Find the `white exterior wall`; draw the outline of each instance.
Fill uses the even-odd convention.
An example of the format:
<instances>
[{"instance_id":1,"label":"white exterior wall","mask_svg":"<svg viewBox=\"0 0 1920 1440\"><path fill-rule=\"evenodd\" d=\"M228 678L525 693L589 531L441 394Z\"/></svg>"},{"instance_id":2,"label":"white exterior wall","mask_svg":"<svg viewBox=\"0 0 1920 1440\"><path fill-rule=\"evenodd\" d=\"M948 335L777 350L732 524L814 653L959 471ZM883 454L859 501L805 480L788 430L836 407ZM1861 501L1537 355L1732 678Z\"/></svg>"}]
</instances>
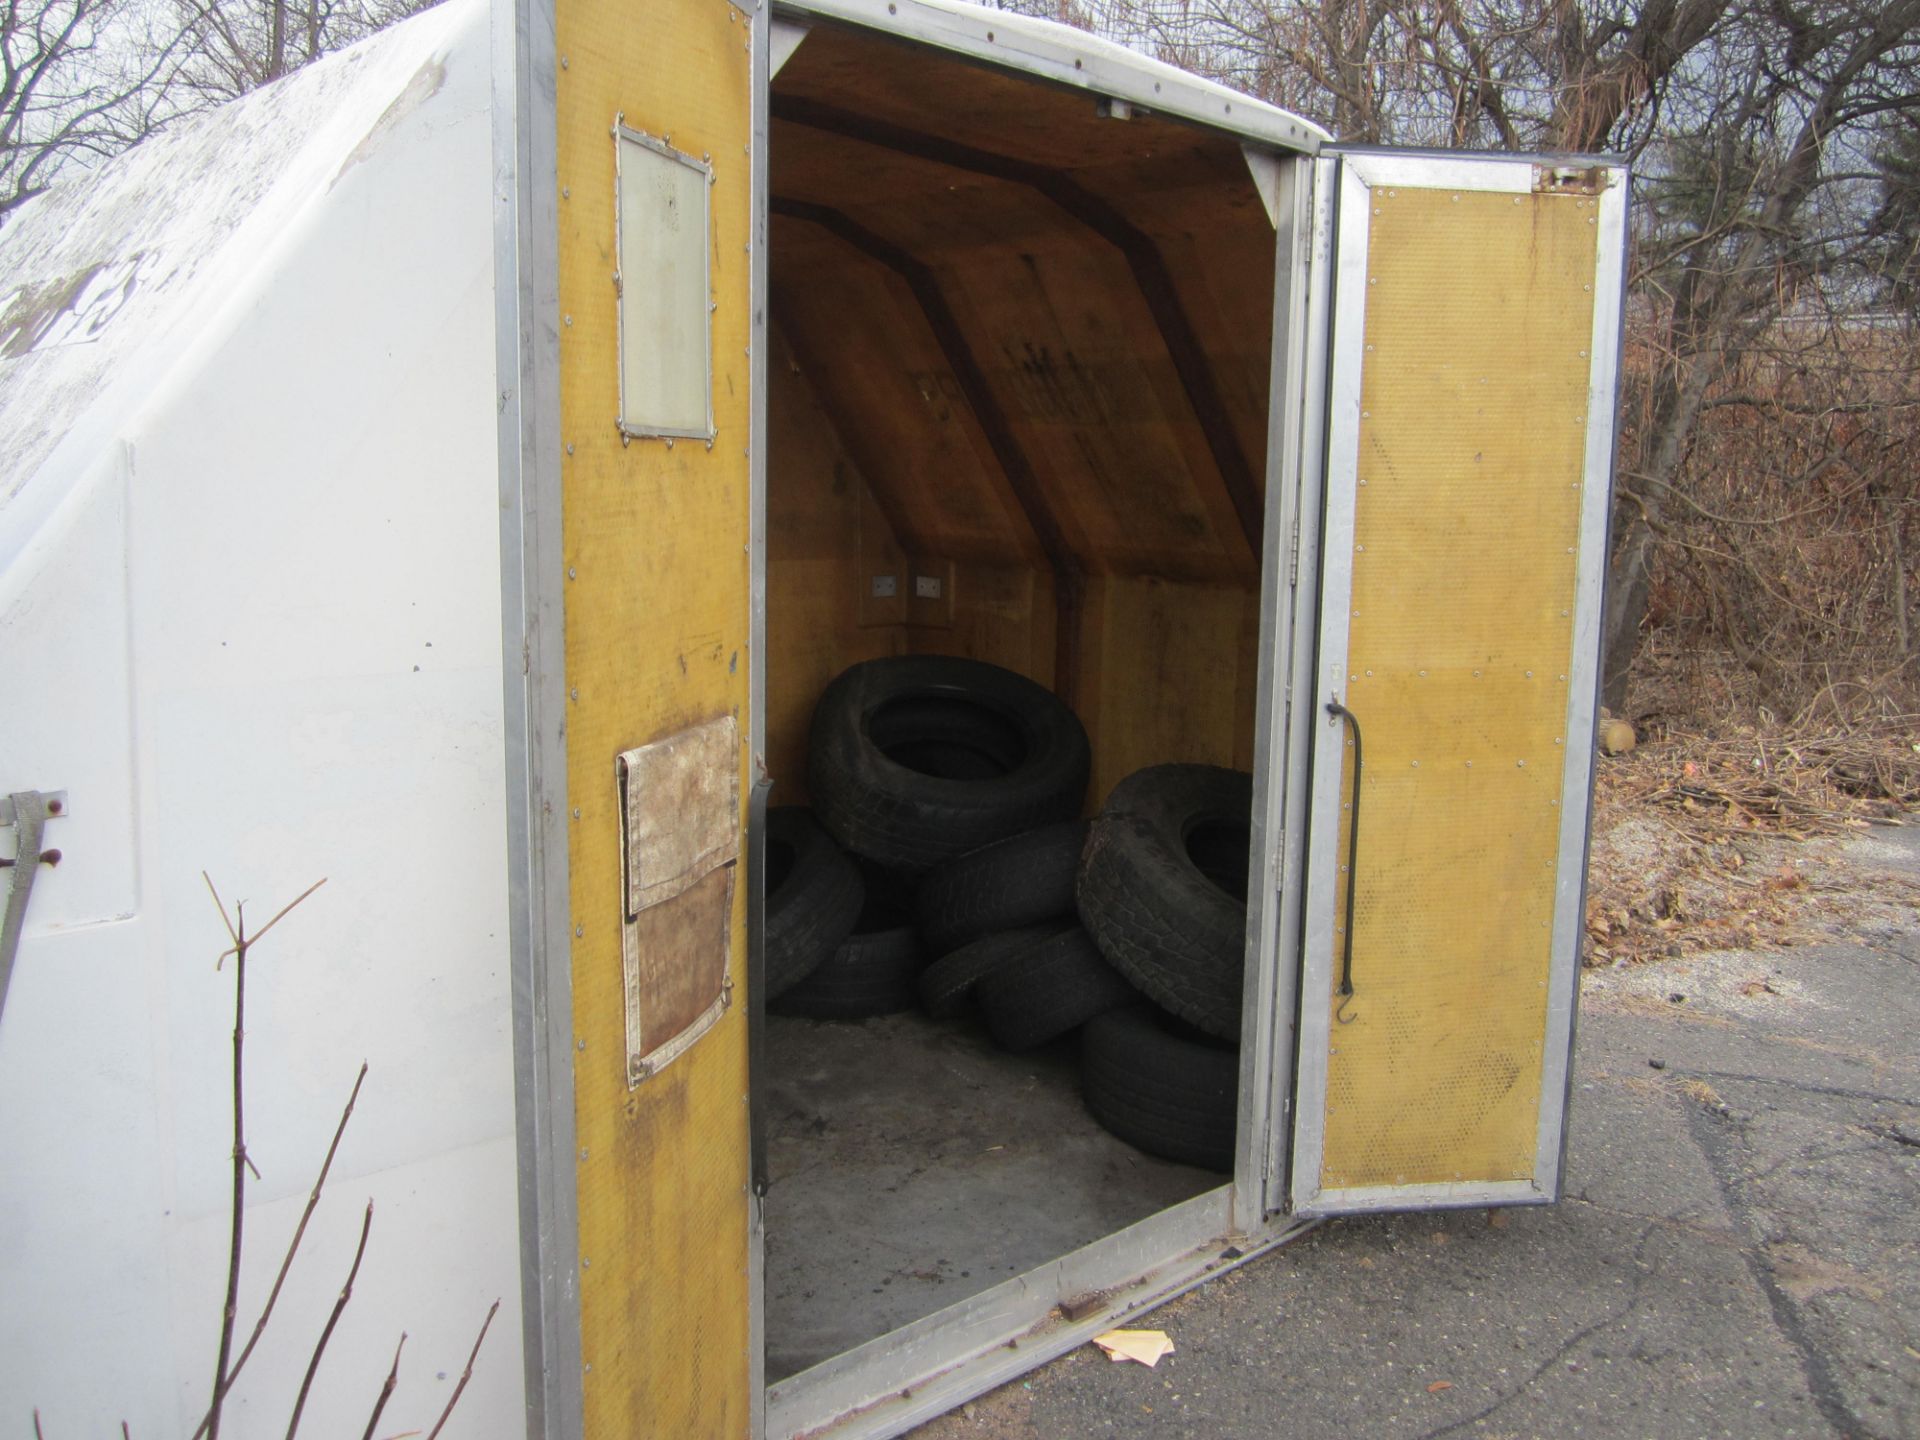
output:
<instances>
[{"instance_id":1,"label":"white exterior wall","mask_svg":"<svg viewBox=\"0 0 1920 1440\"><path fill-rule=\"evenodd\" d=\"M503 1437L523 1433L507 904L487 13L479 0L460 0L248 102L271 122L259 148L206 156L246 200L229 226L213 225L204 162L178 216L92 258L138 269L145 289L77 341L0 362L1 413L51 408L64 422L25 470L0 477L0 791L65 789L71 811L47 829L64 862L39 874L0 1032L0 1413L18 1431L37 1405L49 1436L189 1434L207 1403L228 1245L231 971L212 968L225 939L199 874L204 868L257 925L317 877L329 882L263 943L248 971L247 1118L252 1159L239 1339L251 1328L362 1058L371 1072L278 1311L227 1410L227 1436L276 1436L350 1260L366 1199L376 1205L367 1257L308 1404L303 1434L359 1434L402 1330L410 1335L381 1435L429 1427L450 1393L488 1304L502 1302L455 1424L459 1434ZM0 315L25 253L11 227L0 235ZM153 162L191 169L190 134Z\"/></svg>"}]
</instances>

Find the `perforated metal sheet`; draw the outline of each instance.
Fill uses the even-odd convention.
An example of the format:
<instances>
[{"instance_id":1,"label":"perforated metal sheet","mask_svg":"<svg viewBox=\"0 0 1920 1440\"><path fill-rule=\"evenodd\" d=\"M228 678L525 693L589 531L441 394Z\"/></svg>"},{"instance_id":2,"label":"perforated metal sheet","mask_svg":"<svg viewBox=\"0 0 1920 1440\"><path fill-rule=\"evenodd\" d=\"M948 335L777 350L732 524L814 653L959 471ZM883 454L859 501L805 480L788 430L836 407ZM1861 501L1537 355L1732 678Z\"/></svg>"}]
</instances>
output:
<instances>
[{"instance_id":1,"label":"perforated metal sheet","mask_svg":"<svg viewBox=\"0 0 1920 1440\"><path fill-rule=\"evenodd\" d=\"M1536 1170L1558 874L1591 370L1598 201L1584 197L1377 186L1370 191L1364 321L1343 701L1362 723L1365 753L1354 921L1354 1000L1329 1021L1320 1186L1328 1191L1528 1182ZM1338 1010L1339 995L1309 1000Z\"/></svg>"}]
</instances>

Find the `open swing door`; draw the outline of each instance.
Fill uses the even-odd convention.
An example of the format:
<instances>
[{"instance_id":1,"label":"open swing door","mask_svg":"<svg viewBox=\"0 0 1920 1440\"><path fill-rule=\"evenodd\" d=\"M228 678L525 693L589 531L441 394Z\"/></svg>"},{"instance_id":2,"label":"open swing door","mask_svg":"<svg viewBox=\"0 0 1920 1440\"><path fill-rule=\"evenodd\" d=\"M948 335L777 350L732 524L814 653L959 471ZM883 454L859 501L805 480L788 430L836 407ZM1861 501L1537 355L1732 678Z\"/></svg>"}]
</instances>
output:
<instances>
[{"instance_id":1,"label":"open swing door","mask_svg":"<svg viewBox=\"0 0 1920 1440\"><path fill-rule=\"evenodd\" d=\"M760 1433L759 1220L751 1179L749 910L758 724L760 418L767 12L751 1L498 0L496 169L508 180L495 234L502 298L500 404L514 878L514 979L529 1433L552 1440L639 1435L751 1436Z\"/></svg>"},{"instance_id":2,"label":"open swing door","mask_svg":"<svg viewBox=\"0 0 1920 1440\"><path fill-rule=\"evenodd\" d=\"M1351 150L1338 158L1329 259L1332 283L1319 622L1313 683L1298 1050L1289 1194L1302 1215L1547 1202L1559 1194L1582 914L1621 298L1626 172L1615 164Z\"/></svg>"}]
</instances>

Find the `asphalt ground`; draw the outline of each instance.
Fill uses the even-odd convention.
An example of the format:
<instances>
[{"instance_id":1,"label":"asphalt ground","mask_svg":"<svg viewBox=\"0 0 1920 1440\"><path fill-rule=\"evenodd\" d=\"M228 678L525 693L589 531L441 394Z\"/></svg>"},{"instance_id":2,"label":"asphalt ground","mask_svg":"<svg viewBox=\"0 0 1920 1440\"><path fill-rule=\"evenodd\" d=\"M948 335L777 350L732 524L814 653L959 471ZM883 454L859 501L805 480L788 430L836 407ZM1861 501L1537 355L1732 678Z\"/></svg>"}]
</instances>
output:
<instances>
[{"instance_id":1,"label":"asphalt ground","mask_svg":"<svg viewBox=\"0 0 1920 1440\"><path fill-rule=\"evenodd\" d=\"M1047 1437L1649 1437L1858 1437L1869 1440L1920 1436L1920 918L1909 905L1866 907L1840 943L1770 953L1718 952L1646 967L1588 972L1580 1012L1566 1197L1554 1207L1333 1221L1134 1323L1167 1330L1177 1350L1150 1371L1085 1347L916 1431L923 1440ZM1842 870L1881 895L1920 880L1920 828L1876 831L1846 848Z\"/></svg>"}]
</instances>

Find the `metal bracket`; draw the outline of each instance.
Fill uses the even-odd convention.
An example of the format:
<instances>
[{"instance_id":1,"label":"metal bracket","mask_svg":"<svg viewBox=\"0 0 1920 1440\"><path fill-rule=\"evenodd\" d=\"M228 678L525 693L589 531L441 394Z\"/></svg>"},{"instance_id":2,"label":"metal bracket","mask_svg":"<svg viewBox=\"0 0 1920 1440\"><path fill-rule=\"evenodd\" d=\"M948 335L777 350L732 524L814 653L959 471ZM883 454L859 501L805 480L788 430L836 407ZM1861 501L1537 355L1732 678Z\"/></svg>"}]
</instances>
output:
<instances>
[{"instance_id":1,"label":"metal bracket","mask_svg":"<svg viewBox=\"0 0 1920 1440\"><path fill-rule=\"evenodd\" d=\"M14 859L0 859L0 869L11 871L11 880L0 919L0 1014L4 1013L5 1002L31 890L41 865L56 866L62 857L59 849L41 850L41 838L45 820L67 814L66 791L43 792L27 791L0 797L0 827L13 827L16 841Z\"/></svg>"}]
</instances>

